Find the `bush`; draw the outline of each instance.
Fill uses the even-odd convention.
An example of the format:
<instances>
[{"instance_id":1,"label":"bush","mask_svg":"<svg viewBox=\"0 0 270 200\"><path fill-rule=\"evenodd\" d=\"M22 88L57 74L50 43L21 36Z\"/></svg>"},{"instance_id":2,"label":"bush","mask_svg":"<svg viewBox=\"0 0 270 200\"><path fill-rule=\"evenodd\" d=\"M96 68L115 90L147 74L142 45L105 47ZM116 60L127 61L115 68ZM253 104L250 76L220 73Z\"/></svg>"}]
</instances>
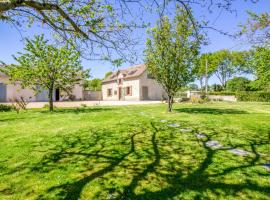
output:
<instances>
[{"instance_id":1,"label":"bush","mask_svg":"<svg viewBox=\"0 0 270 200\"><path fill-rule=\"evenodd\" d=\"M87 106L87 104L81 104L82 109L83 108L86 108Z\"/></svg>"},{"instance_id":2,"label":"bush","mask_svg":"<svg viewBox=\"0 0 270 200\"><path fill-rule=\"evenodd\" d=\"M224 87L223 89L222 85L217 84L213 84L210 88L212 88L210 89L216 92L218 92L223 91Z\"/></svg>"},{"instance_id":3,"label":"bush","mask_svg":"<svg viewBox=\"0 0 270 200\"><path fill-rule=\"evenodd\" d=\"M12 106L8 105L0 104L0 112L8 112L13 110L15 108Z\"/></svg>"},{"instance_id":4,"label":"bush","mask_svg":"<svg viewBox=\"0 0 270 200\"><path fill-rule=\"evenodd\" d=\"M236 77L232 79L228 81L227 80L226 89L229 91L235 91L233 92L240 91L249 91L250 89L250 82L252 82L248 79L244 77Z\"/></svg>"},{"instance_id":5,"label":"bush","mask_svg":"<svg viewBox=\"0 0 270 200\"><path fill-rule=\"evenodd\" d=\"M190 99L190 102L193 103L200 103L200 104L209 102L211 100L206 96L202 95L201 97L196 96L192 96Z\"/></svg>"},{"instance_id":6,"label":"bush","mask_svg":"<svg viewBox=\"0 0 270 200\"><path fill-rule=\"evenodd\" d=\"M45 109L49 109L49 104L44 104L43 108ZM53 105L53 108L57 108L57 107Z\"/></svg>"},{"instance_id":7,"label":"bush","mask_svg":"<svg viewBox=\"0 0 270 200\"><path fill-rule=\"evenodd\" d=\"M238 92L236 95L238 101L245 101L262 102L270 102L270 92L262 91L257 91L255 92Z\"/></svg>"},{"instance_id":8,"label":"bush","mask_svg":"<svg viewBox=\"0 0 270 200\"><path fill-rule=\"evenodd\" d=\"M192 96L190 99L190 102L193 103L203 103L203 99L202 99L199 97Z\"/></svg>"},{"instance_id":9,"label":"bush","mask_svg":"<svg viewBox=\"0 0 270 200\"><path fill-rule=\"evenodd\" d=\"M232 95L236 95L236 92L226 91L223 91L219 92L210 92L207 94L212 95L230 95L228 96Z\"/></svg>"},{"instance_id":10,"label":"bush","mask_svg":"<svg viewBox=\"0 0 270 200\"><path fill-rule=\"evenodd\" d=\"M178 103L183 102L188 102L190 99L186 97L180 97L182 98L178 98L177 102L180 102Z\"/></svg>"}]
</instances>

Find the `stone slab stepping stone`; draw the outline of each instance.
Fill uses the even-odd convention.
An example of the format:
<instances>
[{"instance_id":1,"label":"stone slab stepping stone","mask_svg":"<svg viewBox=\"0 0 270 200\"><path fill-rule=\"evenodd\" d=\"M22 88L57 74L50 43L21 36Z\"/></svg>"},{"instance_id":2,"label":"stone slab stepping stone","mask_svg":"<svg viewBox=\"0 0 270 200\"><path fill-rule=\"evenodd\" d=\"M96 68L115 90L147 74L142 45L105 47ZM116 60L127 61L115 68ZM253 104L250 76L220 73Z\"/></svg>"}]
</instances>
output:
<instances>
[{"instance_id":1,"label":"stone slab stepping stone","mask_svg":"<svg viewBox=\"0 0 270 200\"><path fill-rule=\"evenodd\" d=\"M190 129L180 129L180 132L185 133L189 133L193 131Z\"/></svg>"},{"instance_id":2,"label":"stone slab stepping stone","mask_svg":"<svg viewBox=\"0 0 270 200\"><path fill-rule=\"evenodd\" d=\"M212 140L207 142L204 144L208 147L218 148L222 148L223 146L217 141Z\"/></svg>"},{"instance_id":3,"label":"stone slab stepping stone","mask_svg":"<svg viewBox=\"0 0 270 200\"><path fill-rule=\"evenodd\" d=\"M167 126L171 127L176 128L180 126L179 124L170 124Z\"/></svg>"},{"instance_id":4,"label":"stone slab stepping stone","mask_svg":"<svg viewBox=\"0 0 270 200\"><path fill-rule=\"evenodd\" d=\"M236 155L242 156L246 156L250 154L250 153L244 150L238 149L229 149L228 151Z\"/></svg>"},{"instance_id":5,"label":"stone slab stepping stone","mask_svg":"<svg viewBox=\"0 0 270 200\"><path fill-rule=\"evenodd\" d=\"M270 171L270 163L262 165L264 167Z\"/></svg>"},{"instance_id":6,"label":"stone slab stepping stone","mask_svg":"<svg viewBox=\"0 0 270 200\"><path fill-rule=\"evenodd\" d=\"M196 136L199 140L200 139L206 138L206 135L199 133L200 134L196 134Z\"/></svg>"},{"instance_id":7,"label":"stone slab stepping stone","mask_svg":"<svg viewBox=\"0 0 270 200\"><path fill-rule=\"evenodd\" d=\"M168 120L162 120L159 122L164 123L168 122L166 121Z\"/></svg>"}]
</instances>

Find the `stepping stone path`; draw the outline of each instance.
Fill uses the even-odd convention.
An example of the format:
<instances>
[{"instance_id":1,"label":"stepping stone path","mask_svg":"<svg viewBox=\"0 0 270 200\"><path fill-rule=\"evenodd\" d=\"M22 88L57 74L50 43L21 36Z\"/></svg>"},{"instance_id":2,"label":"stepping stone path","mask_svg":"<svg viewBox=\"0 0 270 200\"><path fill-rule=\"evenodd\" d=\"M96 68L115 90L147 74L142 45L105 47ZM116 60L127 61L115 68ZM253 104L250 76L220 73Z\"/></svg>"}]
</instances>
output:
<instances>
[{"instance_id":1,"label":"stepping stone path","mask_svg":"<svg viewBox=\"0 0 270 200\"><path fill-rule=\"evenodd\" d=\"M250 153L244 150L238 149L229 149L228 151L236 155L242 156L246 156L250 154Z\"/></svg>"},{"instance_id":2,"label":"stepping stone path","mask_svg":"<svg viewBox=\"0 0 270 200\"><path fill-rule=\"evenodd\" d=\"M264 167L270 171L270 163L262 165Z\"/></svg>"},{"instance_id":3,"label":"stepping stone path","mask_svg":"<svg viewBox=\"0 0 270 200\"><path fill-rule=\"evenodd\" d=\"M204 144L208 147L213 148L219 149L217 148L224 148L222 144L221 145L218 141L212 140L209 141ZM241 156L246 156L250 154L249 152L244 150L238 149L228 149L228 151L236 155ZM192 129L180 129L179 131L183 133L188 133L192 132ZM199 133L195 136L199 139L207 138L206 137L206 135ZM171 127L176 128L180 126L179 124L170 124L167 126ZM266 168L270 171L270 163L268 164L267 164L261 165ZM166 120L160 120L161 123L165 123L168 121Z\"/></svg>"},{"instance_id":4,"label":"stepping stone path","mask_svg":"<svg viewBox=\"0 0 270 200\"><path fill-rule=\"evenodd\" d=\"M176 128L180 126L179 124L170 124L167 126L171 127Z\"/></svg>"},{"instance_id":5,"label":"stepping stone path","mask_svg":"<svg viewBox=\"0 0 270 200\"><path fill-rule=\"evenodd\" d=\"M196 136L199 140L200 139L206 138L206 135L202 134L198 133L200 134L196 134Z\"/></svg>"},{"instance_id":6,"label":"stepping stone path","mask_svg":"<svg viewBox=\"0 0 270 200\"><path fill-rule=\"evenodd\" d=\"M212 140L207 142L204 144L208 147L218 148L222 148L223 146L217 141Z\"/></svg>"},{"instance_id":7,"label":"stepping stone path","mask_svg":"<svg viewBox=\"0 0 270 200\"><path fill-rule=\"evenodd\" d=\"M180 132L185 133L189 133L193 131L190 129L180 129Z\"/></svg>"}]
</instances>

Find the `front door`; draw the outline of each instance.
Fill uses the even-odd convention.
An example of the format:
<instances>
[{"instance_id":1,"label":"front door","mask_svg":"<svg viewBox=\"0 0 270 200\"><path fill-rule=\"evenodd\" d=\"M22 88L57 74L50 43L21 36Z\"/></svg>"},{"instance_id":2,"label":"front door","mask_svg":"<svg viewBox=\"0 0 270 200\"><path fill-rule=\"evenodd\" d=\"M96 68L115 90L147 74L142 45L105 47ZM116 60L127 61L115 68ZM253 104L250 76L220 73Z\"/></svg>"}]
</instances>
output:
<instances>
[{"instance_id":1,"label":"front door","mask_svg":"<svg viewBox=\"0 0 270 200\"><path fill-rule=\"evenodd\" d=\"M142 99L144 100L148 100L149 99L148 94L148 87L147 86L143 86L142 89Z\"/></svg>"},{"instance_id":2,"label":"front door","mask_svg":"<svg viewBox=\"0 0 270 200\"><path fill-rule=\"evenodd\" d=\"M58 101L60 100L60 91L61 90L57 89L55 91L55 100Z\"/></svg>"},{"instance_id":3,"label":"front door","mask_svg":"<svg viewBox=\"0 0 270 200\"><path fill-rule=\"evenodd\" d=\"M0 83L0 102L6 102L6 85L4 83Z\"/></svg>"}]
</instances>

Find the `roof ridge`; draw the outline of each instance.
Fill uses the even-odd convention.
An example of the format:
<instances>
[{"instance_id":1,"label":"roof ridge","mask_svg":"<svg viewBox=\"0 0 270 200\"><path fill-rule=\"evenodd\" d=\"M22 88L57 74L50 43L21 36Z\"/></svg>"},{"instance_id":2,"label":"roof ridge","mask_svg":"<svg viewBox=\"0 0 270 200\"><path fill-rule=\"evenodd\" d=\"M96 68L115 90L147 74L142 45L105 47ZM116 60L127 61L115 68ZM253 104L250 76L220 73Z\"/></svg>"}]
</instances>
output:
<instances>
[{"instance_id":1,"label":"roof ridge","mask_svg":"<svg viewBox=\"0 0 270 200\"><path fill-rule=\"evenodd\" d=\"M146 69L146 65L144 64L136 64L138 65L134 65L124 69L120 69L116 71L113 72L112 75L111 75L102 81L103 82L108 82L117 80L117 75L118 77L117 73L119 72L122 73L126 75L127 76L123 77L124 79L137 77L141 75Z\"/></svg>"}]
</instances>

